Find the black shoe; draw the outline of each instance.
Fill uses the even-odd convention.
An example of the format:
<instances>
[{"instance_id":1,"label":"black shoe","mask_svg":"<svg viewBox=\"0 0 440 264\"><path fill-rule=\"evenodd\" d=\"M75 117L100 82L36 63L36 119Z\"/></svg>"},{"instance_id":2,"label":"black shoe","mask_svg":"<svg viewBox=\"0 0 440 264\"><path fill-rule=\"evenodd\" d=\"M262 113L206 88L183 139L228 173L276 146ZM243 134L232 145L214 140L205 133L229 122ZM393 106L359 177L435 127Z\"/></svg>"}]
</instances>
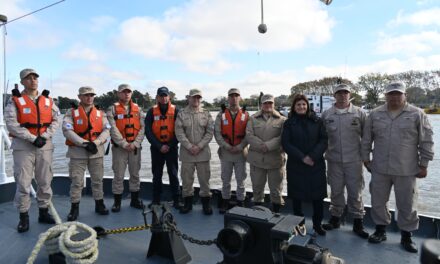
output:
<instances>
[{"instance_id":1,"label":"black shoe","mask_svg":"<svg viewBox=\"0 0 440 264\"><path fill-rule=\"evenodd\" d=\"M241 207L245 207L244 202L244 201L237 200L236 205L237 206Z\"/></svg>"},{"instance_id":2,"label":"black shoe","mask_svg":"<svg viewBox=\"0 0 440 264\"><path fill-rule=\"evenodd\" d=\"M369 233L364 230L363 221L363 219L359 218L355 218L353 224L353 232L357 234L360 237L364 239L367 239L369 237Z\"/></svg>"},{"instance_id":3,"label":"black shoe","mask_svg":"<svg viewBox=\"0 0 440 264\"><path fill-rule=\"evenodd\" d=\"M326 231L322 228L322 225L314 225L313 228L317 234L321 236L325 236L326 235Z\"/></svg>"},{"instance_id":4,"label":"black shoe","mask_svg":"<svg viewBox=\"0 0 440 264\"><path fill-rule=\"evenodd\" d=\"M21 233L25 232L29 230L29 217L28 212L23 212L25 213L20 213L19 222L17 227L17 231L20 233Z\"/></svg>"},{"instance_id":5,"label":"black shoe","mask_svg":"<svg viewBox=\"0 0 440 264\"><path fill-rule=\"evenodd\" d=\"M222 202L221 207L219 209L219 213L221 214L225 214L226 212L229 208L229 204L230 200L228 199L223 199Z\"/></svg>"},{"instance_id":6,"label":"black shoe","mask_svg":"<svg viewBox=\"0 0 440 264\"><path fill-rule=\"evenodd\" d=\"M212 215L213 211L210 204L210 197L201 197L202 205L203 209L203 213L206 215Z\"/></svg>"},{"instance_id":7,"label":"black shoe","mask_svg":"<svg viewBox=\"0 0 440 264\"><path fill-rule=\"evenodd\" d=\"M112 212L119 212L121 210L121 206L122 194L114 194L114 203L111 209Z\"/></svg>"},{"instance_id":8,"label":"black shoe","mask_svg":"<svg viewBox=\"0 0 440 264\"><path fill-rule=\"evenodd\" d=\"M48 208L39 208L39 216L38 221L39 223L54 224L56 223L54 219L49 213Z\"/></svg>"},{"instance_id":9,"label":"black shoe","mask_svg":"<svg viewBox=\"0 0 440 264\"><path fill-rule=\"evenodd\" d=\"M273 213L278 213L280 212L281 204L273 203L272 204L272 209Z\"/></svg>"},{"instance_id":10,"label":"black shoe","mask_svg":"<svg viewBox=\"0 0 440 264\"><path fill-rule=\"evenodd\" d=\"M368 241L368 242L373 243L380 243L383 241L387 240L386 232L385 230L385 226L383 225L376 225L376 230L373 234L369 236Z\"/></svg>"},{"instance_id":11,"label":"black shoe","mask_svg":"<svg viewBox=\"0 0 440 264\"><path fill-rule=\"evenodd\" d=\"M79 202L77 203L71 203L71 208L69 213L67 217L67 221L76 221L79 215Z\"/></svg>"},{"instance_id":12,"label":"black shoe","mask_svg":"<svg viewBox=\"0 0 440 264\"><path fill-rule=\"evenodd\" d=\"M190 212L192 210L193 196L187 196L189 197L184 197L184 206L180 208L180 211L178 211L182 214L186 214Z\"/></svg>"},{"instance_id":13,"label":"black shoe","mask_svg":"<svg viewBox=\"0 0 440 264\"><path fill-rule=\"evenodd\" d=\"M104 202L104 200L102 199L98 200L95 200L95 212L101 215L108 215L109 213L109 212L106 208Z\"/></svg>"},{"instance_id":14,"label":"black shoe","mask_svg":"<svg viewBox=\"0 0 440 264\"><path fill-rule=\"evenodd\" d=\"M327 230L328 231L335 229L341 228L340 227L340 223L341 225L340 218L341 217L331 216L330 221L329 219L328 223L322 225L323 229Z\"/></svg>"},{"instance_id":15,"label":"black shoe","mask_svg":"<svg viewBox=\"0 0 440 264\"><path fill-rule=\"evenodd\" d=\"M265 206L263 204L265 203L261 202L253 202L253 206Z\"/></svg>"},{"instance_id":16,"label":"black shoe","mask_svg":"<svg viewBox=\"0 0 440 264\"><path fill-rule=\"evenodd\" d=\"M412 236L411 232L403 231L401 231L401 244L404 249L409 252L413 253L417 253L418 251L417 245L413 242L411 238Z\"/></svg>"},{"instance_id":17,"label":"black shoe","mask_svg":"<svg viewBox=\"0 0 440 264\"><path fill-rule=\"evenodd\" d=\"M182 205L180 201L180 197L181 196L177 195L173 197L173 206L175 209L179 209L183 206Z\"/></svg>"},{"instance_id":18,"label":"black shoe","mask_svg":"<svg viewBox=\"0 0 440 264\"><path fill-rule=\"evenodd\" d=\"M131 199L130 206L137 209L144 209L143 206L142 202L139 199L139 191L137 192L131 192Z\"/></svg>"}]
</instances>

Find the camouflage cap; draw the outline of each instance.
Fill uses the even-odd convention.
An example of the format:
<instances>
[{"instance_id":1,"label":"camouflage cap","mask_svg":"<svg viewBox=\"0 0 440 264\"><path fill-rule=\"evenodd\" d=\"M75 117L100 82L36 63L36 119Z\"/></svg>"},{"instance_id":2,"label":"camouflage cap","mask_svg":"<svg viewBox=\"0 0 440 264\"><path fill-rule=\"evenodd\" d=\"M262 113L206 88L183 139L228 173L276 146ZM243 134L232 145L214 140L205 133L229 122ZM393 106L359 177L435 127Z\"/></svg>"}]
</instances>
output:
<instances>
[{"instance_id":1,"label":"camouflage cap","mask_svg":"<svg viewBox=\"0 0 440 264\"><path fill-rule=\"evenodd\" d=\"M25 79L28 75L33 74L37 76L38 78L39 76L39 75L34 69L26 68L27 69L23 69L20 73L20 78L21 80Z\"/></svg>"},{"instance_id":2,"label":"camouflage cap","mask_svg":"<svg viewBox=\"0 0 440 264\"><path fill-rule=\"evenodd\" d=\"M271 102L274 103L274 96L270 94L264 94L261 98L261 103Z\"/></svg>"},{"instance_id":3,"label":"camouflage cap","mask_svg":"<svg viewBox=\"0 0 440 264\"><path fill-rule=\"evenodd\" d=\"M191 89L189 93L190 98L191 97L198 96L202 97L202 93L201 90L197 89Z\"/></svg>"},{"instance_id":4,"label":"camouflage cap","mask_svg":"<svg viewBox=\"0 0 440 264\"><path fill-rule=\"evenodd\" d=\"M403 93L405 93L406 88L404 83L400 82L390 82L392 83L388 84L385 90L385 92L386 94L390 92L397 91Z\"/></svg>"},{"instance_id":5,"label":"camouflage cap","mask_svg":"<svg viewBox=\"0 0 440 264\"><path fill-rule=\"evenodd\" d=\"M346 91L351 92L350 90L350 86L346 84L341 84L337 85L334 89L334 94L340 91Z\"/></svg>"},{"instance_id":6,"label":"camouflage cap","mask_svg":"<svg viewBox=\"0 0 440 264\"><path fill-rule=\"evenodd\" d=\"M240 90L236 88L231 88L230 90L229 88L228 95L228 96L232 94L236 94L240 95Z\"/></svg>"},{"instance_id":7,"label":"camouflage cap","mask_svg":"<svg viewBox=\"0 0 440 264\"><path fill-rule=\"evenodd\" d=\"M83 86L85 87L80 87L79 90L79 95L90 94L96 95L96 94L93 88L88 86Z\"/></svg>"},{"instance_id":8,"label":"camouflage cap","mask_svg":"<svg viewBox=\"0 0 440 264\"><path fill-rule=\"evenodd\" d=\"M128 90L132 91L132 89L130 85L126 84L122 84L118 86L118 92L121 92L125 90Z\"/></svg>"}]
</instances>

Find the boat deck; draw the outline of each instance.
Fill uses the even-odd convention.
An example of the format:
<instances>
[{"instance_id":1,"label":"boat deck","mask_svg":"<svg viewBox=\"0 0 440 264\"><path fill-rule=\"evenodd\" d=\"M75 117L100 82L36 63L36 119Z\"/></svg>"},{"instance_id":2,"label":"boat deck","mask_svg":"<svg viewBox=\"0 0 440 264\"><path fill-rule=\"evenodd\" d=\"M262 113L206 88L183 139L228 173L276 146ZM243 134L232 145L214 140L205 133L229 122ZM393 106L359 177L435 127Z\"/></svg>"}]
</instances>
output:
<instances>
[{"instance_id":1,"label":"boat deck","mask_svg":"<svg viewBox=\"0 0 440 264\"><path fill-rule=\"evenodd\" d=\"M347 223L340 230L328 232L325 237L318 236L316 242L321 246L329 249L333 255L342 258L348 263L419 263L420 255L406 252L399 245L400 235L395 228L390 227L388 231L388 240L380 244L371 244L353 234L351 230L351 224ZM39 224L37 220L38 216L37 204L33 200L30 212L30 231L20 234L15 230L18 222L18 214L11 200L0 202L0 248L1 246L0 257L2 263L25 263L37 240L39 234L47 230L52 225ZM109 235L99 240L99 257L97 263L170 263L169 261L160 257L152 257L147 260L146 256L152 232L143 230L129 233ZM108 229L140 225L144 223L141 211L130 207L128 198L123 199L121 213L111 213L107 216L97 215L94 211L94 202L92 197L86 194L81 200L79 221L93 227L98 225ZM197 203L193 208L192 212L186 215L182 215L172 208L178 227L181 231L198 239L214 239L223 227L223 215L218 214L216 207L212 216L206 216L202 214L201 204ZM215 245L207 246L195 245L185 241L185 245L192 258L192 263L217 263L223 260L223 255ZM54 184L61 186L61 189L54 188L55 192L53 202L60 216L64 221L70 209L69 197L58 193L65 190L65 184ZM43 247L35 263L48 263L48 257ZM426 237L426 233L423 237L418 236L414 238L419 247ZM305 219L309 234L312 230L310 219ZM110 207L112 203L111 197L106 197L106 207ZM281 214L288 214L291 206L286 206ZM11 190L3 190L2 195L10 195ZM148 222L151 223L151 215L147 215ZM372 226L368 226L368 230L372 232ZM145 204L149 201L144 200Z\"/></svg>"}]
</instances>

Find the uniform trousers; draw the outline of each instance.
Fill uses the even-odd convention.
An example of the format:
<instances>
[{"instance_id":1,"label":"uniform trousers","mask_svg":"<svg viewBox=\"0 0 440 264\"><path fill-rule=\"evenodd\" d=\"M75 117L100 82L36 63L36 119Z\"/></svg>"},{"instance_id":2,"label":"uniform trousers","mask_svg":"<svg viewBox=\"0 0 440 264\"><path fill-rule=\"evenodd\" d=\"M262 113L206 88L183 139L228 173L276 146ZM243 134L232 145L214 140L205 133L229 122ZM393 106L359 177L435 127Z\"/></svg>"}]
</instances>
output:
<instances>
[{"instance_id":1,"label":"uniform trousers","mask_svg":"<svg viewBox=\"0 0 440 264\"><path fill-rule=\"evenodd\" d=\"M53 149L46 150L42 150L36 147L31 150L13 150L14 172L14 176L16 185L15 203L21 214L29 210L31 203L30 199L31 183L34 174L37 185L37 189L36 193L39 208L47 208L51 199L52 195L51 183L53 176L52 167Z\"/></svg>"}]
</instances>

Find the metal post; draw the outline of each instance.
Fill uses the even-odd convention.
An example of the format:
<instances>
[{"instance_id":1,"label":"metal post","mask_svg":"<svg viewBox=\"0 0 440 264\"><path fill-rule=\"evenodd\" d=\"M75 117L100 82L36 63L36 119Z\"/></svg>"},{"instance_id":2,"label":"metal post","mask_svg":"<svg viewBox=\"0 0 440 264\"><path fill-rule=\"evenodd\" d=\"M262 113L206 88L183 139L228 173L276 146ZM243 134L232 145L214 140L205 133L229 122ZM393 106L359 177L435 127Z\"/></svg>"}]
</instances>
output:
<instances>
[{"instance_id":1,"label":"metal post","mask_svg":"<svg viewBox=\"0 0 440 264\"><path fill-rule=\"evenodd\" d=\"M4 92L6 89L6 29L7 17L3 15L0 15L0 27L3 27L2 37L3 51L3 86L0 92L0 184L7 182L6 176L5 153L5 142L8 149L10 146L10 142L7 134L5 128L3 112L4 98Z\"/></svg>"}]
</instances>

